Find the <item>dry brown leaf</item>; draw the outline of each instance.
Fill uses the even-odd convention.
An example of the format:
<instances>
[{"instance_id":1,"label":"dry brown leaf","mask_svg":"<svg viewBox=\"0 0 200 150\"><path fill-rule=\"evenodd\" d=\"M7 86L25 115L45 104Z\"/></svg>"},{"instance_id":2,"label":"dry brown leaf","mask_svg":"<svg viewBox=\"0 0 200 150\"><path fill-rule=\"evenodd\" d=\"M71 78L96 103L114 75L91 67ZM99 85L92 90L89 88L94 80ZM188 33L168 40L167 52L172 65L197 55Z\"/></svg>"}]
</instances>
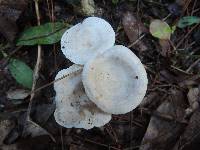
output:
<instances>
[{"instance_id":1,"label":"dry brown leaf","mask_svg":"<svg viewBox=\"0 0 200 150\"><path fill-rule=\"evenodd\" d=\"M127 12L123 14L122 22L124 29L125 32L128 38L131 43L135 42L140 36L143 33L149 32L148 31L142 23L130 12ZM139 50L139 51L143 51L147 50L147 48L144 43L145 42L140 41L135 45L132 47Z\"/></svg>"},{"instance_id":2,"label":"dry brown leaf","mask_svg":"<svg viewBox=\"0 0 200 150\"><path fill-rule=\"evenodd\" d=\"M4 121L0 121L0 149L3 150L17 150L17 145L13 144L9 145L6 145L3 143L5 139L9 133L13 128L15 125L14 121L8 120L2 120Z\"/></svg>"},{"instance_id":3,"label":"dry brown leaf","mask_svg":"<svg viewBox=\"0 0 200 150\"><path fill-rule=\"evenodd\" d=\"M171 90L171 95L169 95L168 100L163 102L159 107L158 106L157 112L164 114L162 115L166 114L166 116L173 116L174 120L171 120L172 121L162 119L158 117L152 116L149 125L141 143L140 150L166 150L171 149L173 145L174 145L176 140L180 135L180 131L182 131L184 124L179 123L175 121L176 120L183 120L183 118L185 114L185 107L186 105L184 100L185 98L183 92L176 90Z\"/></svg>"},{"instance_id":4,"label":"dry brown leaf","mask_svg":"<svg viewBox=\"0 0 200 150\"><path fill-rule=\"evenodd\" d=\"M199 88L191 88L188 93L187 95L190 106L192 109L192 110L196 110L199 106L198 102L200 91L199 93Z\"/></svg>"},{"instance_id":5,"label":"dry brown leaf","mask_svg":"<svg viewBox=\"0 0 200 150\"><path fill-rule=\"evenodd\" d=\"M200 111L198 110L196 111L195 111L193 115L191 117L189 123L184 132L181 136L180 138L174 147L173 150L198 150L200 146L200 142L199 144L200 138Z\"/></svg>"},{"instance_id":6,"label":"dry brown leaf","mask_svg":"<svg viewBox=\"0 0 200 150\"><path fill-rule=\"evenodd\" d=\"M24 128L23 133L23 137L29 137L27 136L35 137L44 135L48 135L53 139L51 140L55 141L53 137L47 130L43 128L39 125L37 124L32 121L27 121Z\"/></svg>"},{"instance_id":7,"label":"dry brown leaf","mask_svg":"<svg viewBox=\"0 0 200 150\"><path fill-rule=\"evenodd\" d=\"M25 98L29 96L30 91L22 89L18 89L14 90L9 90L7 93L7 98L13 100L25 99Z\"/></svg>"},{"instance_id":8,"label":"dry brown leaf","mask_svg":"<svg viewBox=\"0 0 200 150\"><path fill-rule=\"evenodd\" d=\"M185 6L186 3L187 5L188 0L176 0L176 3L181 6Z\"/></svg>"},{"instance_id":9,"label":"dry brown leaf","mask_svg":"<svg viewBox=\"0 0 200 150\"><path fill-rule=\"evenodd\" d=\"M18 29L15 23L11 21L7 20L7 19L0 15L0 33L10 42L12 42L15 38L16 35L18 31Z\"/></svg>"},{"instance_id":10,"label":"dry brown leaf","mask_svg":"<svg viewBox=\"0 0 200 150\"><path fill-rule=\"evenodd\" d=\"M159 43L161 47L161 52L160 52L163 57L169 57L170 55L170 50L171 46L169 40L163 40L161 39L160 38Z\"/></svg>"},{"instance_id":11,"label":"dry brown leaf","mask_svg":"<svg viewBox=\"0 0 200 150\"><path fill-rule=\"evenodd\" d=\"M140 104L139 106L142 108L143 107L149 107L147 106L151 105L156 101L158 101L159 97L159 96L158 92L150 92L149 94L145 96L143 100Z\"/></svg>"},{"instance_id":12,"label":"dry brown leaf","mask_svg":"<svg viewBox=\"0 0 200 150\"><path fill-rule=\"evenodd\" d=\"M0 0L0 32L8 41L13 42L18 31L18 29L16 23L17 20L20 16L26 7L27 5L27 1L25 0Z\"/></svg>"},{"instance_id":13,"label":"dry brown leaf","mask_svg":"<svg viewBox=\"0 0 200 150\"><path fill-rule=\"evenodd\" d=\"M9 133L14 126L14 123L12 121L8 120L2 120L4 121L0 121L0 135L1 133L0 138L0 145L2 145L5 138Z\"/></svg>"}]
</instances>

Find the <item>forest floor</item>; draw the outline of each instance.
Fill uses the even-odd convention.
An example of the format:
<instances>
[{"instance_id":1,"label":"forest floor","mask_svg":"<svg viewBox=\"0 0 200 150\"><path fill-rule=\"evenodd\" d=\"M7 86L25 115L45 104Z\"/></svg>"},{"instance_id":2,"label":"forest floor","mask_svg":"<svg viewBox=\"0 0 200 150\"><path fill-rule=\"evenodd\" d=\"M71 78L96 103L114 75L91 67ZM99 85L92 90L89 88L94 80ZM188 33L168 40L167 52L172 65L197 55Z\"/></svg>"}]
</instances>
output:
<instances>
[{"instance_id":1,"label":"forest floor","mask_svg":"<svg viewBox=\"0 0 200 150\"><path fill-rule=\"evenodd\" d=\"M129 113L122 115L112 115L112 120L102 128L93 128L89 130L72 128L72 129L64 128L56 123L53 114L55 107L54 101L55 93L52 82L59 70L66 68L74 64L65 58L61 51L59 39L51 43L37 45L34 40L39 39L41 35L28 40L29 44L19 43L20 35L27 29L40 24L59 22L63 22L73 26L87 17L86 12L81 11L82 7L79 0L39 0L39 2L26 0L0 0L0 150L66 150L138 150L199 150L200 144L200 65L200 21L189 25L183 28L176 27L169 40L162 40L151 35L149 28L151 22L155 19L159 19L166 23L171 27L175 27L183 16L193 16L200 17L200 1L196 0L94 0L95 6L89 4L90 9L94 9L93 15L103 18L109 22L116 32L116 44L127 46L140 58L146 69L149 81L146 95L141 105ZM28 75L35 67L38 75L34 74L33 84L36 84L32 92L29 87L29 83L24 83L26 78L28 81ZM13 64L14 58L18 61ZM37 65L38 61L42 65ZM192 21L196 22L194 17ZM31 67L27 69L26 65ZM17 76L18 72L22 73Z\"/></svg>"}]
</instances>

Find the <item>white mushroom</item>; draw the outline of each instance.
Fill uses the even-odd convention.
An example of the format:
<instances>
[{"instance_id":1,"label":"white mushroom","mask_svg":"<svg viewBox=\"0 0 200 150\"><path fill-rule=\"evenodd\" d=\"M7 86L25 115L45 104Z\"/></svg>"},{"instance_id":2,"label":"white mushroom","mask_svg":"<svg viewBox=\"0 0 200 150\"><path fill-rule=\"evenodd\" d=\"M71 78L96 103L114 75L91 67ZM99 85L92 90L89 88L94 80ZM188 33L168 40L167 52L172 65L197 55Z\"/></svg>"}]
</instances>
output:
<instances>
[{"instance_id":1,"label":"white mushroom","mask_svg":"<svg viewBox=\"0 0 200 150\"><path fill-rule=\"evenodd\" d=\"M89 100L85 93L82 83L81 79L82 67L81 67L77 65L73 65L67 69L62 69L64 70L59 71L55 79L55 80L63 77L64 75L64 78L56 82L55 81L54 87L56 94L55 101L56 99L56 109L54 114L56 122L62 126L66 127L67 128L72 128L72 127L88 129L95 127L99 127L104 125L110 121L111 117L111 115L100 110L94 103Z\"/></svg>"},{"instance_id":2,"label":"white mushroom","mask_svg":"<svg viewBox=\"0 0 200 150\"><path fill-rule=\"evenodd\" d=\"M132 110L138 106L144 97L147 89L147 82L148 84L147 75L145 69L138 57L127 48L118 44L117 46L114 46L108 50L100 52L89 60L85 65L83 69L82 78L84 87L87 95L99 108L105 112L113 114L123 114L128 112Z\"/></svg>"},{"instance_id":3,"label":"white mushroom","mask_svg":"<svg viewBox=\"0 0 200 150\"><path fill-rule=\"evenodd\" d=\"M85 64L90 57L100 50L105 50L110 48L114 45L115 41L115 33L113 29L109 23L103 19L96 17L87 17L83 22L76 25L67 30L63 35L61 39L61 49L64 55L75 64Z\"/></svg>"}]
</instances>

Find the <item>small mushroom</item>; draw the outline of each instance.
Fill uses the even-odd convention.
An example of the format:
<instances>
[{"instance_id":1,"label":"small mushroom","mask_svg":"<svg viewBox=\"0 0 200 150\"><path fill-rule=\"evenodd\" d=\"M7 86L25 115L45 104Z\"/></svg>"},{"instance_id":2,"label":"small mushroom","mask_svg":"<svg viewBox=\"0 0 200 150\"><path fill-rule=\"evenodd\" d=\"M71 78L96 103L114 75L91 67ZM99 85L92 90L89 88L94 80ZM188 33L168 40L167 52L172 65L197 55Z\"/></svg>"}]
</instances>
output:
<instances>
[{"instance_id":1,"label":"small mushroom","mask_svg":"<svg viewBox=\"0 0 200 150\"><path fill-rule=\"evenodd\" d=\"M113 114L123 114L129 112L138 106L143 99L146 93L148 80L147 79L147 75L143 65L137 56L133 53L127 48L121 45L117 45L107 50L101 51L89 60L85 65L83 69L82 78L85 91L90 100L94 102L99 108L105 112Z\"/></svg>"},{"instance_id":2,"label":"small mushroom","mask_svg":"<svg viewBox=\"0 0 200 150\"><path fill-rule=\"evenodd\" d=\"M115 41L115 33L113 29L109 23L103 19L96 17L87 17L83 22L76 25L67 30L63 35L61 39L61 49L64 55L71 61L76 64L80 64L82 65L86 63L89 58L95 54L97 52L101 50L105 50L110 48L114 45Z\"/></svg>"},{"instance_id":3,"label":"small mushroom","mask_svg":"<svg viewBox=\"0 0 200 150\"><path fill-rule=\"evenodd\" d=\"M56 100L56 109L54 114L56 122L62 126L69 128L75 127L78 128L90 129L90 128L103 126L111 120L111 115L102 111L91 101L90 101L85 93L81 79L82 67L77 65L73 65L67 69L64 69L58 72L55 79L63 78L55 83L54 86L56 93L55 102Z\"/></svg>"}]
</instances>

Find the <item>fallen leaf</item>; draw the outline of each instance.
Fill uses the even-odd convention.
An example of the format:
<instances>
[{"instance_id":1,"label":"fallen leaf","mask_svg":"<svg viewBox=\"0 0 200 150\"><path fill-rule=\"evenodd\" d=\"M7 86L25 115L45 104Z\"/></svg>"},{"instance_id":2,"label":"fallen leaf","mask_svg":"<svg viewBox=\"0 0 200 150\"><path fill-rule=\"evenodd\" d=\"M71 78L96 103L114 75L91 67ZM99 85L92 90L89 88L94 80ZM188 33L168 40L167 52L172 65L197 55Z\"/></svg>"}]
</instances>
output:
<instances>
[{"instance_id":1,"label":"fallen leaf","mask_svg":"<svg viewBox=\"0 0 200 150\"><path fill-rule=\"evenodd\" d=\"M4 140L14 126L14 122L10 120L2 120L4 121L0 121L0 134L1 132L0 141L0 145L2 145Z\"/></svg>"},{"instance_id":2,"label":"fallen leaf","mask_svg":"<svg viewBox=\"0 0 200 150\"><path fill-rule=\"evenodd\" d=\"M49 135L51 137L54 142L55 140L51 134L45 129L43 128L39 125L32 121L27 121L24 127L23 133L23 137L29 137L27 136L35 137L45 135Z\"/></svg>"},{"instance_id":3,"label":"fallen leaf","mask_svg":"<svg viewBox=\"0 0 200 150\"><path fill-rule=\"evenodd\" d=\"M21 136L19 132L19 128L16 127L12 129L9 133L4 140L4 144L9 145L14 143L18 140L16 139L19 139L20 135Z\"/></svg>"},{"instance_id":4,"label":"fallen leaf","mask_svg":"<svg viewBox=\"0 0 200 150\"><path fill-rule=\"evenodd\" d=\"M169 40L171 35L172 31L171 27L165 22L161 20L157 19L156 19L152 21L150 25L150 33L155 37L160 39Z\"/></svg>"},{"instance_id":5,"label":"fallen leaf","mask_svg":"<svg viewBox=\"0 0 200 150\"><path fill-rule=\"evenodd\" d=\"M129 41L132 43L136 41L142 34L143 33L147 33L148 31L144 25L130 12L127 12L123 14L122 22L123 26L125 32L128 37ZM139 49L139 51L143 51L147 50L147 46L143 43L145 42L140 41L132 48Z\"/></svg>"},{"instance_id":6,"label":"fallen leaf","mask_svg":"<svg viewBox=\"0 0 200 150\"><path fill-rule=\"evenodd\" d=\"M198 150L200 146L200 142L199 144L200 138L200 111L198 110L196 111L195 111L193 115L191 117L188 125L184 131L184 132L180 137L180 138L176 143L176 144L173 149L174 150Z\"/></svg>"},{"instance_id":7,"label":"fallen leaf","mask_svg":"<svg viewBox=\"0 0 200 150\"><path fill-rule=\"evenodd\" d=\"M158 92L151 92L147 95L146 95L140 104L139 107L149 107L147 108L153 107L152 104L153 106L156 102L157 104L160 99L160 96Z\"/></svg>"},{"instance_id":8,"label":"fallen leaf","mask_svg":"<svg viewBox=\"0 0 200 150\"><path fill-rule=\"evenodd\" d=\"M10 132L14 127L15 125L14 120L10 121L12 120L2 120L4 121L0 121L0 135L1 133L0 138L0 149L3 150L17 150L17 145L14 144L10 145L5 145L4 141Z\"/></svg>"},{"instance_id":9,"label":"fallen leaf","mask_svg":"<svg viewBox=\"0 0 200 150\"><path fill-rule=\"evenodd\" d=\"M185 6L186 3L187 5L188 0L176 0L176 3L181 6Z\"/></svg>"},{"instance_id":10,"label":"fallen leaf","mask_svg":"<svg viewBox=\"0 0 200 150\"><path fill-rule=\"evenodd\" d=\"M165 69L163 70L161 70L160 73L160 81L162 82L171 83L169 84L177 83L177 79L178 77L171 72Z\"/></svg>"},{"instance_id":11,"label":"fallen leaf","mask_svg":"<svg viewBox=\"0 0 200 150\"><path fill-rule=\"evenodd\" d=\"M169 40L164 40L160 39L159 42L159 43L161 47L161 52L160 52L163 57L169 57L171 52L170 50L171 46Z\"/></svg>"},{"instance_id":12,"label":"fallen leaf","mask_svg":"<svg viewBox=\"0 0 200 150\"><path fill-rule=\"evenodd\" d=\"M13 90L9 90L6 94L7 94L7 98L13 100L25 99L25 98L29 96L29 93L30 91L22 89L17 89Z\"/></svg>"},{"instance_id":13,"label":"fallen leaf","mask_svg":"<svg viewBox=\"0 0 200 150\"><path fill-rule=\"evenodd\" d=\"M17 45L36 45L49 44L53 44L59 41L60 41L61 37L65 31L69 26L64 23L60 22L57 22L53 23L48 23L38 26L31 27L23 31L20 36L17 40Z\"/></svg>"},{"instance_id":14,"label":"fallen leaf","mask_svg":"<svg viewBox=\"0 0 200 150\"><path fill-rule=\"evenodd\" d=\"M18 29L15 23L11 21L9 21L9 20L5 18L0 15L0 32L9 42L13 42L18 31Z\"/></svg>"},{"instance_id":15,"label":"fallen leaf","mask_svg":"<svg viewBox=\"0 0 200 150\"><path fill-rule=\"evenodd\" d=\"M18 31L18 26L17 28L16 22L19 18L24 10L26 9L27 5L27 1L25 0L0 0L0 32L9 42L13 42L15 38Z\"/></svg>"},{"instance_id":16,"label":"fallen leaf","mask_svg":"<svg viewBox=\"0 0 200 150\"><path fill-rule=\"evenodd\" d=\"M142 141L140 148L140 150L167 150L172 148L175 143L177 138L179 137L182 130L185 125L175 121L175 120L183 120L185 112L185 109L186 105L184 100L184 96L183 92L176 90L171 90L171 95L169 95L168 100L164 101L157 109L157 113L158 112L164 115L164 114L168 116L169 115L173 117L174 121L172 120L167 120L154 116L152 116L145 134Z\"/></svg>"},{"instance_id":17,"label":"fallen leaf","mask_svg":"<svg viewBox=\"0 0 200 150\"><path fill-rule=\"evenodd\" d=\"M50 117L53 113L55 110L55 104L42 104L38 106L37 105L35 112L36 110L34 117L36 121L40 124L45 124Z\"/></svg>"},{"instance_id":18,"label":"fallen leaf","mask_svg":"<svg viewBox=\"0 0 200 150\"><path fill-rule=\"evenodd\" d=\"M5 18L10 20L11 21L16 22L18 20L20 16L27 7L28 5L28 1L26 0L0 0L0 15L4 16Z\"/></svg>"},{"instance_id":19,"label":"fallen leaf","mask_svg":"<svg viewBox=\"0 0 200 150\"><path fill-rule=\"evenodd\" d=\"M51 137L51 138L54 142L55 140L52 134L47 131L47 130L37 123L31 120L31 118L27 119L27 112L23 113L22 112L18 118L18 128L21 127L19 128L23 130L21 131L22 130L18 130L20 135L23 135L21 136L25 138L28 137L35 137L45 135L49 135L47 136Z\"/></svg>"},{"instance_id":20,"label":"fallen leaf","mask_svg":"<svg viewBox=\"0 0 200 150\"><path fill-rule=\"evenodd\" d=\"M33 72L31 68L23 62L17 59L10 59L8 66L9 70L10 70L11 74L19 84L23 85L25 87L30 89L32 88L33 76Z\"/></svg>"},{"instance_id":21,"label":"fallen leaf","mask_svg":"<svg viewBox=\"0 0 200 150\"><path fill-rule=\"evenodd\" d=\"M197 86L200 84L200 81L199 74L191 76L185 76L187 77L179 81L178 85L182 88L185 88Z\"/></svg>"},{"instance_id":22,"label":"fallen leaf","mask_svg":"<svg viewBox=\"0 0 200 150\"><path fill-rule=\"evenodd\" d=\"M191 88L188 93L187 95L190 106L192 109L192 110L196 110L199 106L198 102L199 98L199 96L200 92L198 88Z\"/></svg>"},{"instance_id":23,"label":"fallen leaf","mask_svg":"<svg viewBox=\"0 0 200 150\"><path fill-rule=\"evenodd\" d=\"M178 21L177 27L178 26L180 28L184 28L188 26L192 26L191 25L200 23L200 18L196 16L186 16L182 18Z\"/></svg>"},{"instance_id":24,"label":"fallen leaf","mask_svg":"<svg viewBox=\"0 0 200 150\"><path fill-rule=\"evenodd\" d=\"M11 145L3 145L1 146L1 150L19 150L17 146L17 144L13 144Z\"/></svg>"}]
</instances>

